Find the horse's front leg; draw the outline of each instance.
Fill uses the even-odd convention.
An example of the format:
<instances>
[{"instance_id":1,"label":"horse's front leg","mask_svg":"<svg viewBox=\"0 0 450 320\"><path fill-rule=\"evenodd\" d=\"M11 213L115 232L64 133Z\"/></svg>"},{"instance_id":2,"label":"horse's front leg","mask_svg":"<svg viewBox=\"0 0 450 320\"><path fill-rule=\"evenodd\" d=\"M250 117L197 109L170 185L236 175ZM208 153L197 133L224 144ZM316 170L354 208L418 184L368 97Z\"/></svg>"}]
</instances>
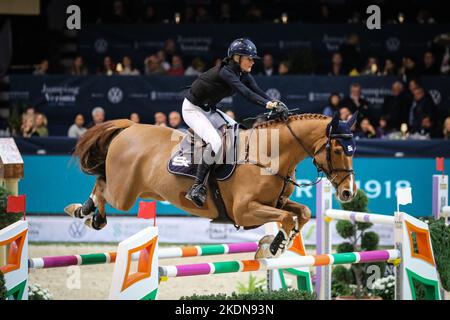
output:
<instances>
[{"instance_id":1,"label":"horse's front leg","mask_svg":"<svg viewBox=\"0 0 450 320\"><path fill-rule=\"evenodd\" d=\"M291 212L296 215L297 219L295 219L295 224L289 237L287 248L290 248L296 235L301 232L301 230L306 223L310 220L311 216L311 210L306 206L288 199L282 208L284 210Z\"/></svg>"},{"instance_id":2,"label":"horse's front leg","mask_svg":"<svg viewBox=\"0 0 450 320\"><path fill-rule=\"evenodd\" d=\"M259 248L254 258L277 257L283 253L286 248L291 232L294 227L294 221L292 213L284 210L265 205L255 201L251 201L246 207L247 207L245 211L236 211L235 218L236 223L241 226L247 226L262 225L269 222L277 222L281 224L281 228L276 236L269 235L262 238L259 243Z\"/></svg>"}]
</instances>

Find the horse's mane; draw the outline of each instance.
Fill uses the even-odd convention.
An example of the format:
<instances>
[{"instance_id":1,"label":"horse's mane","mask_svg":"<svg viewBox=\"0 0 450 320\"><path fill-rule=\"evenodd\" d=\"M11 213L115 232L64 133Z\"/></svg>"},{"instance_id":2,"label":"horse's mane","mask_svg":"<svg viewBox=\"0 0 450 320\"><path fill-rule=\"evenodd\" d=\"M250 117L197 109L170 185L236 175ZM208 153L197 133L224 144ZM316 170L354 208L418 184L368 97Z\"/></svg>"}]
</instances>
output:
<instances>
[{"instance_id":1,"label":"horse's mane","mask_svg":"<svg viewBox=\"0 0 450 320\"><path fill-rule=\"evenodd\" d=\"M294 120L315 120L319 119L323 120L331 118L330 117L320 114L313 114L307 113L305 114L300 114L290 115L287 120L288 122ZM284 122L287 121L279 118L278 119L274 119L262 122L253 127L256 128L267 128L277 124L279 124Z\"/></svg>"}]
</instances>

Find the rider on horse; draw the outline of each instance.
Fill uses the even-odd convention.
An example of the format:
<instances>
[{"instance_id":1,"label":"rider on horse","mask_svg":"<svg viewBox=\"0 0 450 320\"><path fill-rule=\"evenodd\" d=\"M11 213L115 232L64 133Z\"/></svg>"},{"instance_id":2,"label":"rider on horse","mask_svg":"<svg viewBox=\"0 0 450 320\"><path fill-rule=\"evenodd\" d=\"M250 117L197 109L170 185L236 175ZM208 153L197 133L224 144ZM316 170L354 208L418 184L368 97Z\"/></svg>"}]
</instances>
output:
<instances>
[{"instance_id":1,"label":"rider on horse","mask_svg":"<svg viewBox=\"0 0 450 320\"><path fill-rule=\"evenodd\" d=\"M206 200L207 192L205 182L207 176L213 164L205 161L206 157L218 155L221 148L221 137L217 130L224 124L232 125L236 122L221 111L216 108L216 104L224 98L232 95L237 92L248 100L268 109L273 109L284 114L288 113L287 107L282 103L272 100L264 91L259 88L250 73L255 59L260 59L257 55L256 45L248 39L240 38L233 41L228 48L228 55L219 65L212 68L200 75L192 84L184 99L182 107L182 113L185 123L201 138L207 143L206 147L203 153L203 158L197 169L195 182L185 197L201 208Z\"/></svg>"}]
</instances>

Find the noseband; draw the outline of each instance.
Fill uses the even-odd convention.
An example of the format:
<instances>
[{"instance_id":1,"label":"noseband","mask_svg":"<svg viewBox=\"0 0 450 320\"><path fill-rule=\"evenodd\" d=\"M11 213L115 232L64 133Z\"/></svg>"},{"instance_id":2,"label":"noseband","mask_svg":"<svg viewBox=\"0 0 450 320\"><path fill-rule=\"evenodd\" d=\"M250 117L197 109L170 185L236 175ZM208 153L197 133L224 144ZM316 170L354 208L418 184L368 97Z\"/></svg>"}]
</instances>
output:
<instances>
[{"instance_id":1,"label":"noseband","mask_svg":"<svg viewBox=\"0 0 450 320\"><path fill-rule=\"evenodd\" d=\"M309 156L313 159L313 163L317 170L319 175L322 171L332 183L337 177L339 172L345 172L348 174L338 182L335 188L337 189L350 175L354 174L353 168L348 169L346 168L334 168L331 159L331 140L340 138L349 139L353 138L353 134L335 134L331 133L332 128L330 125L327 137L327 141L313 154L311 154L301 141L295 134L292 129L289 123L286 123L287 127L297 142ZM328 169L325 168L319 164L316 160L316 156L325 150ZM317 180L313 185L318 183L321 180Z\"/></svg>"}]
</instances>

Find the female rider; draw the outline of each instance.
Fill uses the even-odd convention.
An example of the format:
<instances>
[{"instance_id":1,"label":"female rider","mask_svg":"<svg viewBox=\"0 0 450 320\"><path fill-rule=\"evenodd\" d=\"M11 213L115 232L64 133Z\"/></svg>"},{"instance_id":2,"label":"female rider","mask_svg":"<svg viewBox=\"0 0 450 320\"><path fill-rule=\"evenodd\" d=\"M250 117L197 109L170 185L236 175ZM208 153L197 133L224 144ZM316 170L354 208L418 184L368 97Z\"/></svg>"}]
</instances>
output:
<instances>
[{"instance_id":1,"label":"female rider","mask_svg":"<svg viewBox=\"0 0 450 320\"><path fill-rule=\"evenodd\" d=\"M216 104L224 98L232 95L237 92L250 101L261 106L281 112L288 112L285 105L273 100L262 90L258 87L254 79L250 74L255 59L260 59L257 55L257 49L253 42L248 39L242 38L233 41L228 48L228 55L221 64L212 68L200 75L192 84L184 99L182 107L182 115L185 122L195 133L207 143L206 147L203 153L203 158L197 169L195 182L185 197L201 208L206 200L206 193L205 179L213 163L204 160L208 156L216 157L221 148L221 137L217 129L224 124L232 125L237 123L224 113L216 108Z\"/></svg>"}]
</instances>

